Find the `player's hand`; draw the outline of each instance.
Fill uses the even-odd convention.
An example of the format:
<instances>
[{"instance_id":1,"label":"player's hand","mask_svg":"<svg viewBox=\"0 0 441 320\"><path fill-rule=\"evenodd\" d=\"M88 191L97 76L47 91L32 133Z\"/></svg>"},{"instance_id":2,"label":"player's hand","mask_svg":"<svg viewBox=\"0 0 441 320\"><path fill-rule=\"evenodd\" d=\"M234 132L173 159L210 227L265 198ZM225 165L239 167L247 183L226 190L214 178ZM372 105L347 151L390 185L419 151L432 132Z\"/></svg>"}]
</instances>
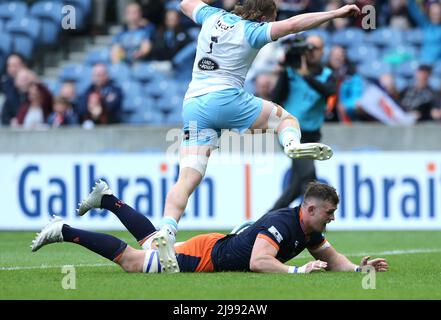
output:
<instances>
[{"instance_id":1,"label":"player's hand","mask_svg":"<svg viewBox=\"0 0 441 320\"><path fill-rule=\"evenodd\" d=\"M309 262L303 266L301 267L304 268L304 273L311 273L311 272L324 270L327 266L327 262L316 260L317 261L313 261Z\"/></svg>"},{"instance_id":2,"label":"player's hand","mask_svg":"<svg viewBox=\"0 0 441 320\"><path fill-rule=\"evenodd\" d=\"M357 5L351 4L353 5L346 5L336 10L337 16L338 18L355 17L359 16L361 13L361 12Z\"/></svg>"},{"instance_id":3,"label":"player's hand","mask_svg":"<svg viewBox=\"0 0 441 320\"><path fill-rule=\"evenodd\" d=\"M367 256L362 259L360 264L360 268L362 268L365 266L370 266L374 267L375 271L378 272L383 272L388 271L388 261L387 263L386 259L380 258L369 260L371 256Z\"/></svg>"}]
</instances>

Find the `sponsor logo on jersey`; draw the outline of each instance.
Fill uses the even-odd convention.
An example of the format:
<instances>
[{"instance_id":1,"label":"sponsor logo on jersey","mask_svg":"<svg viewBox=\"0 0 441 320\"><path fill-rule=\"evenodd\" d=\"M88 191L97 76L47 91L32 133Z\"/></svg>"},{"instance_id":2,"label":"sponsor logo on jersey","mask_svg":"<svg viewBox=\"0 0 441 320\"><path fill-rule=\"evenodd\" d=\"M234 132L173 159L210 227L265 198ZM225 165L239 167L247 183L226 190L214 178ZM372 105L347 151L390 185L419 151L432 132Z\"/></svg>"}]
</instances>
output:
<instances>
[{"instance_id":1,"label":"sponsor logo on jersey","mask_svg":"<svg viewBox=\"0 0 441 320\"><path fill-rule=\"evenodd\" d=\"M202 58L198 63L199 70L200 69L204 71L211 71L219 69L219 65L216 62L209 58Z\"/></svg>"},{"instance_id":2,"label":"sponsor logo on jersey","mask_svg":"<svg viewBox=\"0 0 441 320\"><path fill-rule=\"evenodd\" d=\"M276 239L278 242L278 244L279 242L280 244L283 239L283 237L277 229L273 226L272 226L267 230L272 234L273 234Z\"/></svg>"}]
</instances>

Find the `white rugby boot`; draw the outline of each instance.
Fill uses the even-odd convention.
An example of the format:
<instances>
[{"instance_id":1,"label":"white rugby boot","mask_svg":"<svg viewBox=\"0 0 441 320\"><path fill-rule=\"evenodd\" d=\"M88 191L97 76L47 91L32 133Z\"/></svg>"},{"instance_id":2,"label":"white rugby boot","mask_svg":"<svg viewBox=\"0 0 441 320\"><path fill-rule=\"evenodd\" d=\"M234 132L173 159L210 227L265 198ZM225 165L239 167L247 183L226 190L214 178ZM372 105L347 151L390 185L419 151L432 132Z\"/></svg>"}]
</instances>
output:
<instances>
[{"instance_id":1,"label":"white rugby boot","mask_svg":"<svg viewBox=\"0 0 441 320\"><path fill-rule=\"evenodd\" d=\"M77 210L78 215L82 216L90 210L95 208L100 210L101 206L101 200L104 195L112 195L113 191L109 187L106 182L102 180L98 180L92 190L90 194L83 200L78 204L79 206Z\"/></svg>"},{"instance_id":2,"label":"white rugby boot","mask_svg":"<svg viewBox=\"0 0 441 320\"><path fill-rule=\"evenodd\" d=\"M310 159L323 161L321 160L327 160L331 158L333 154L331 147L321 143L310 143L296 144L292 139L289 143L284 146L284 151L287 156L294 159Z\"/></svg>"},{"instance_id":3,"label":"white rugby boot","mask_svg":"<svg viewBox=\"0 0 441 320\"><path fill-rule=\"evenodd\" d=\"M157 249L159 253L160 262L162 267L162 272L167 273L176 273L180 272L179 266L176 258L176 254L174 249L175 241L176 241L175 236L172 230L166 225L154 235L154 239Z\"/></svg>"},{"instance_id":4,"label":"white rugby boot","mask_svg":"<svg viewBox=\"0 0 441 320\"><path fill-rule=\"evenodd\" d=\"M44 227L40 233L37 233L35 238L32 242L31 247L33 253L38 250L42 247L48 244L60 242L63 242L62 229L64 222L62 218L54 215L48 224Z\"/></svg>"}]
</instances>

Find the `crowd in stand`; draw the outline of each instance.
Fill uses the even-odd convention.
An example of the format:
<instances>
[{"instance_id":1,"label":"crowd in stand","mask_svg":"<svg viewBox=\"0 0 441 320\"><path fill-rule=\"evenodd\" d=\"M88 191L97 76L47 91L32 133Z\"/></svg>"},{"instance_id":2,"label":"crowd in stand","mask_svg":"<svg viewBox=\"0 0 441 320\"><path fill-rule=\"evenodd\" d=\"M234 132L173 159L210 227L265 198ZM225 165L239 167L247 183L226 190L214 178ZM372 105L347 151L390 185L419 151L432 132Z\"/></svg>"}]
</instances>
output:
<instances>
[{"instance_id":1,"label":"crowd in stand","mask_svg":"<svg viewBox=\"0 0 441 320\"><path fill-rule=\"evenodd\" d=\"M159 61L171 61L173 68L179 68L179 61L184 61L185 67L191 67L186 59L176 59L194 55L194 42L195 24L181 14L178 9L179 1L141 0L125 5L123 30L113 38L108 64L99 62L93 65L90 85L81 91L75 81L64 80L57 92L51 92L44 83L28 66L26 59L15 53L8 56L5 71L0 82L0 91L3 95L3 106L0 105L1 121L3 126L30 128L57 127L68 125L81 125L86 128L101 125L125 122L123 101L127 98L121 85L109 75L109 66L118 64L134 65L138 62ZM363 0L357 1L277 0L279 19L306 12L328 10L339 7L346 2L355 2L361 5L374 5L376 9L377 28L386 27L401 30L421 30L420 49L414 60L418 61L418 66L412 69L413 78L404 85L397 85L395 72L385 72L378 75L374 82L405 111L415 116L418 121L441 121L441 1L392 0L386 1ZM323 39L325 47L324 63L331 69L338 88L337 95L330 100L329 121L352 121L375 120L363 111L359 103L366 84L366 77L357 67L361 64L352 62L348 44L327 44L327 39ZM272 100L275 83L280 72L284 49L278 42L263 49L249 75L246 86L257 95ZM322 27L317 34L331 35L343 30L361 28L362 18L354 20L338 19ZM236 0L215 1L213 5L229 10L234 8ZM104 2L98 0L95 9L102 14ZM405 64L408 58L400 56L400 62ZM361 30L365 33L373 33L374 31ZM100 19L98 26L105 25Z\"/></svg>"}]
</instances>

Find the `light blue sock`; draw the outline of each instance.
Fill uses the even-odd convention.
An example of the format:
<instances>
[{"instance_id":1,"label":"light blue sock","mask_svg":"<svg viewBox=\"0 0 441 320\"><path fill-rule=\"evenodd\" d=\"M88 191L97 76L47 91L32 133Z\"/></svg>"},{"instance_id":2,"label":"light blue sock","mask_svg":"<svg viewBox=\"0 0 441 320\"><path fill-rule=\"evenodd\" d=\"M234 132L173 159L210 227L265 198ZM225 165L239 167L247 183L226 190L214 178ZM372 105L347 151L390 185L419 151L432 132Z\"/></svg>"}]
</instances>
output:
<instances>
[{"instance_id":1,"label":"light blue sock","mask_svg":"<svg viewBox=\"0 0 441 320\"><path fill-rule=\"evenodd\" d=\"M170 227L174 233L176 235L178 227L178 224L176 220L172 217L168 216L164 216L161 221L161 227L163 227L165 225L171 226Z\"/></svg>"}]
</instances>

